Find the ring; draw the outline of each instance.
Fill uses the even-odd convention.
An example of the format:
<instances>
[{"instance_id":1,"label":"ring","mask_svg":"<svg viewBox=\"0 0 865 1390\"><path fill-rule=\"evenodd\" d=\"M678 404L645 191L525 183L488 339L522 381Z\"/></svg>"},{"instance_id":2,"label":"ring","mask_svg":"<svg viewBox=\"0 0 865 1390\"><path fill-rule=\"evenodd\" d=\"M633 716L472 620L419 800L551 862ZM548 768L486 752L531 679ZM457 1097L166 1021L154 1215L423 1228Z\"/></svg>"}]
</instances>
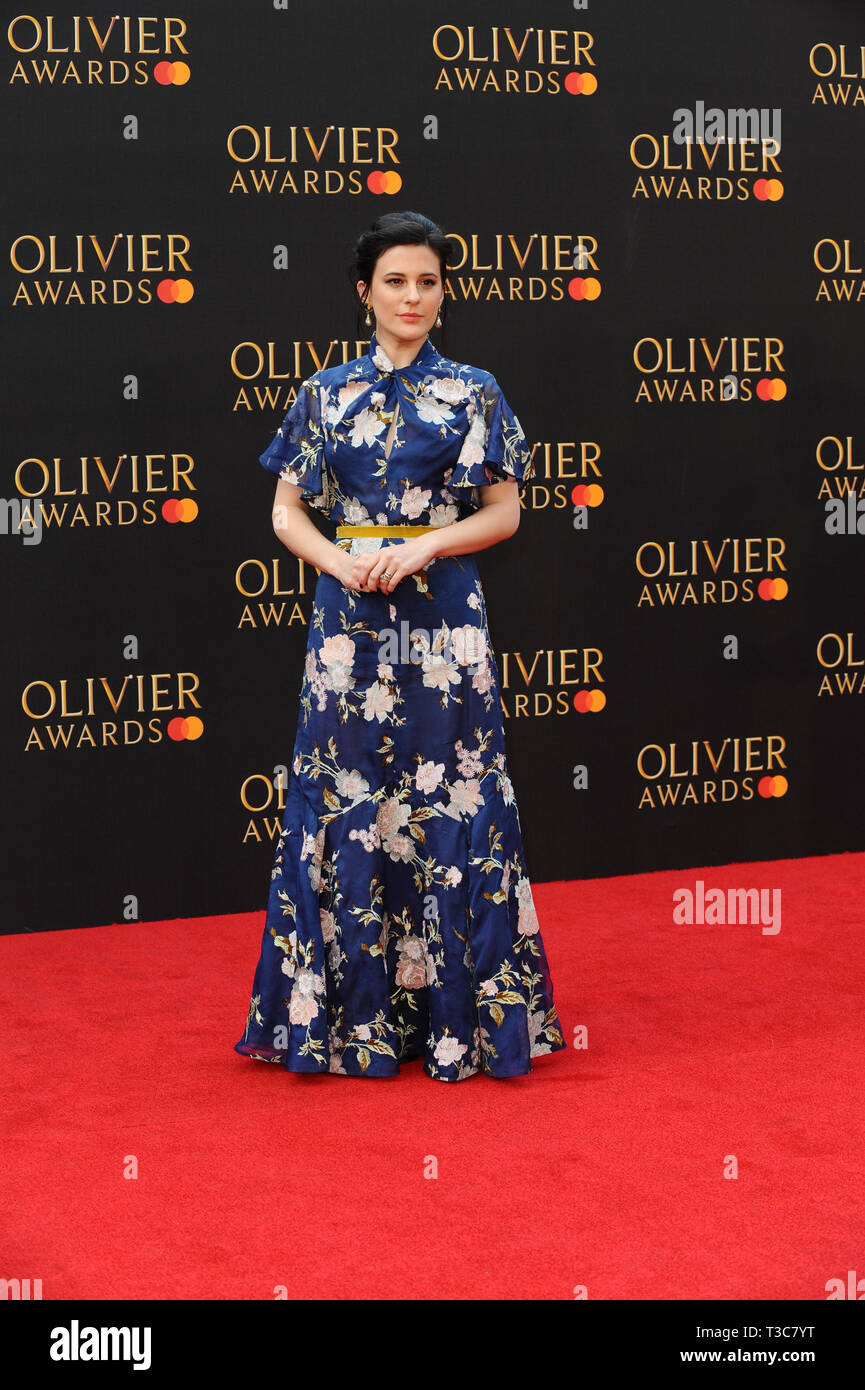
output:
<instances>
[{"instance_id":1,"label":"ring","mask_svg":"<svg viewBox=\"0 0 865 1390\"><path fill-rule=\"evenodd\" d=\"M382 578L386 579L390 578L390 571L386 570L384 570Z\"/></svg>"}]
</instances>

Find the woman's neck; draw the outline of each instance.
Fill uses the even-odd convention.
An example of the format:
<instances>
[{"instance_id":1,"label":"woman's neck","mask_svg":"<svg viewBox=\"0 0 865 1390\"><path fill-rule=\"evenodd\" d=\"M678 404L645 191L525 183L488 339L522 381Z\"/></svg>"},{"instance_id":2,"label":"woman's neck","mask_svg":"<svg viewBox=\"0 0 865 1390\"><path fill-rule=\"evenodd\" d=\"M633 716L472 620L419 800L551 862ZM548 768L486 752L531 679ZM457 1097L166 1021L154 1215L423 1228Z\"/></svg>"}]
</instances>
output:
<instances>
[{"instance_id":1,"label":"woman's neck","mask_svg":"<svg viewBox=\"0 0 865 1390\"><path fill-rule=\"evenodd\" d=\"M428 337L426 330L421 335L410 338L395 335L386 329L381 329L376 324L375 333L377 341L395 368L405 367L415 359L423 347Z\"/></svg>"}]
</instances>

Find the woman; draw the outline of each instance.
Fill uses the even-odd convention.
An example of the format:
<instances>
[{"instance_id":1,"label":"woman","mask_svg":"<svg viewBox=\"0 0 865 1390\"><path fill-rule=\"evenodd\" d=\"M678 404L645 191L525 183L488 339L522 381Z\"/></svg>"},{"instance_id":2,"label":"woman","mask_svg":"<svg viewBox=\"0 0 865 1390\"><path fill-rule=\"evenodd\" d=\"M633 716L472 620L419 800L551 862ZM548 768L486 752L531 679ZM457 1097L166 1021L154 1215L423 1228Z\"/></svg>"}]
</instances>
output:
<instances>
[{"instance_id":1,"label":"woman","mask_svg":"<svg viewBox=\"0 0 865 1390\"><path fill-rule=\"evenodd\" d=\"M565 1048L524 860L517 808L506 765L498 675L488 635L484 597L473 554L514 534L520 519L519 493L531 473L531 450L493 375L441 356L427 335L441 323L450 245L438 226L418 213L383 215L357 242L352 278L372 332L367 355L308 377L260 463L278 476L273 529L288 549L321 571L315 588L291 775L246 1029L235 1051L298 1071L381 1077L398 1073L402 1062L421 1057L430 1077L455 1082L483 1070L498 1078L530 1073L532 1057ZM322 535L307 513L312 505L337 523L335 542Z\"/></svg>"}]
</instances>

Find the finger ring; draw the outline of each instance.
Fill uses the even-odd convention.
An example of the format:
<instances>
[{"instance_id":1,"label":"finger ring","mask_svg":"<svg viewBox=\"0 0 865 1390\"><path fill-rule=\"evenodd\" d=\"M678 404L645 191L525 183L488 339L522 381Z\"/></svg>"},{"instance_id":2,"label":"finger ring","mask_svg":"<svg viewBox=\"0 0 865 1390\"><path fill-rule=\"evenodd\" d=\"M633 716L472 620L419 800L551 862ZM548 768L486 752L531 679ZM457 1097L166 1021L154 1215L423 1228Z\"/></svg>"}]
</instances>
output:
<instances>
[{"instance_id":1,"label":"finger ring","mask_svg":"<svg viewBox=\"0 0 865 1390\"><path fill-rule=\"evenodd\" d=\"M389 571L385 570L382 577L385 579L389 579L391 577Z\"/></svg>"}]
</instances>

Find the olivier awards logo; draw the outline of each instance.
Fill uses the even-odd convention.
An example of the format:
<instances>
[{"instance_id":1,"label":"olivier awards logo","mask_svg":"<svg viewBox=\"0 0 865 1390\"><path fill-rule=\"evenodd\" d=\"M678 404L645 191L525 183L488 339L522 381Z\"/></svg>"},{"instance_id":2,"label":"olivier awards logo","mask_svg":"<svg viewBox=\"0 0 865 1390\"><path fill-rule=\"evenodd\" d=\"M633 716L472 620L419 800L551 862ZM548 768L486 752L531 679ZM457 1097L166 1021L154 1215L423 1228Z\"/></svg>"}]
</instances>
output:
<instances>
[{"instance_id":1,"label":"olivier awards logo","mask_svg":"<svg viewBox=\"0 0 865 1390\"><path fill-rule=\"evenodd\" d=\"M535 303L547 300L554 302L570 299L575 302L593 302L600 296L602 286L599 278L598 239L592 234L534 232L521 239L519 234L498 232L491 234L448 232L447 236L454 244L446 290L451 299L464 302Z\"/></svg>"},{"instance_id":2,"label":"olivier awards logo","mask_svg":"<svg viewBox=\"0 0 865 1390\"><path fill-rule=\"evenodd\" d=\"M439 67L433 88L438 92L470 92L483 95L513 95L560 94L590 96L597 90L593 35L587 31L530 27L516 33L508 26L480 27L447 23L437 27L432 34L432 53ZM573 8L586 8L586 0L578 3Z\"/></svg>"},{"instance_id":3,"label":"olivier awards logo","mask_svg":"<svg viewBox=\"0 0 865 1390\"><path fill-rule=\"evenodd\" d=\"M779 337L723 336L718 339L688 337L684 339L643 337L634 345L633 361L639 375L635 402L651 404L711 404L760 401L777 403L788 394L782 357L785 346Z\"/></svg>"},{"instance_id":4,"label":"olivier awards logo","mask_svg":"<svg viewBox=\"0 0 865 1390\"><path fill-rule=\"evenodd\" d=\"M232 412L242 411L271 415L275 412L286 413L296 401L298 384L325 368L346 364L363 355L369 347L369 339L330 340L324 348L319 348L313 339L277 344L270 340L264 343L252 340L236 343L230 355L230 373L241 383L234 398Z\"/></svg>"},{"instance_id":5,"label":"olivier awards logo","mask_svg":"<svg viewBox=\"0 0 865 1390\"><path fill-rule=\"evenodd\" d=\"M275 768L272 776L259 772L250 773L243 781L240 788L241 807L248 818L242 837L242 843L275 843L281 832L283 815L285 810L285 796L289 779L288 769L283 765Z\"/></svg>"},{"instance_id":6,"label":"olivier awards logo","mask_svg":"<svg viewBox=\"0 0 865 1390\"><path fill-rule=\"evenodd\" d=\"M529 510L542 511L550 509L556 511L569 510L574 531L589 530L591 514L604 502L603 471L601 465L601 446L595 441L556 440L535 442L532 446L532 480L527 487L524 499Z\"/></svg>"},{"instance_id":7,"label":"olivier awards logo","mask_svg":"<svg viewBox=\"0 0 865 1390\"><path fill-rule=\"evenodd\" d=\"M640 608L691 606L753 602L756 597L764 601L783 600L788 594L788 583L778 571L787 571L783 558L787 546L781 537L762 537L707 539L644 541L638 547L635 561L638 574L644 580L636 606Z\"/></svg>"},{"instance_id":8,"label":"olivier awards logo","mask_svg":"<svg viewBox=\"0 0 865 1390\"><path fill-rule=\"evenodd\" d=\"M20 528L30 528L42 539L45 533L62 529L86 532L103 528L154 525L161 521L170 525L192 523L200 510L193 494L197 490L192 476L195 465L190 453L122 453L111 459L98 454L69 460L60 456L44 457L32 455L18 462L13 481L20 499Z\"/></svg>"},{"instance_id":9,"label":"olivier awards logo","mask_svg":"<svg viewBox=\"0 0 865 1390\"><path fill-rule=\"evenodd\" d=\"M269 125L238 124L228 132L227 151L236 168L228 190L230 194L251 195L287 194L306 196L333 196L344 193L356 195L365 191L377 194L396 194L402 187L402 178L395 167L400 161L397 153L398 133L393 127L342 126L324 125L316 127L291 125L277 132Z\"/></svg>"},{"instance_id":10,"label":"olivier awards logo","mask_svg":"<svg viewBox=\"0 0 865 1390\"><path fill-rule=\"evenodd\" d=\"M62 752L83 749L108 751L140 744L156 745L166 740L174 742L195 741L205 732L197 696L199 677L191 672L128 674L116 677L98 676L33 678L21 692L21 708L26 721L25 751ZM137 649L136 638L127 638L125 646L130 653Z\"/></svg>"},{"instance_id":11,"label":"olivier awards logo","mask_svg":"<svg viewBox=\"0 0 865 1390\"><path fill-rule=\"evenodd\" d=\"M821 476L817 498L823 502L825 532L829 535L865 536L865 465L854 459L854 437L849 435L844 437L830 435L820 439L816 449L816 457Z\"/></svg>"},{"instance_id":12,"label":"olivier awards logo","mask_svg":"<svg viewBox=\"0 0 865 1390\"><path fill-rule=\"evenodd\" d=\"M821 674L817 697L865 694L865 645L852 631L845 634L824 633L817 642L816 655Z\"/></svg>"},{"instance_id":13,"label":"olivier awards logo","mask_svg":"<svg viewBox=\"0 0 865 1390\"><path fill-rule=\"evenodd\" d=\"M585 713L598 713L606 706L606 695L602 688L605 679L602 673L603 653L600 648L584 647L568 649L539 649L530 657L517 651L502 653L499 659L501 701L505 718L543 718L552 714Z\"/></svg>"},{"instance_id":14,"label":"olivier awards logo","mask_svg":"<svg viewBox=\"0 0 865 1390\"><path fill-rule=\"evenodd\" d=\"M857 263L861 258L861 252L851 252L851 239L837 239L825 237L818 240L814 247L813 262L821 276L815 297L815 301L834 304L854 302L858 303L865 298L865 282L862 265Z\"/></svg>"},{"instance_id":15,"label":"olivier awards logo","mask_svg":"<svg viewBox=\"0 0 865 1390\"><path fill-rule=\"evenodd\" d=\"M65 16L18 14L7 25L7 41L14 57L8 85L61 86L65 89L109 88L127 85L185 85L191 77L184 41L187 29L185 20L175 17L137 17L115 15L99 20L90 15Z\"/></svg>"},{"instance_id":16,"label":"olivier awards logo","mask_svg":"<svg viewBox=\"0 0 865 1390\"><path fill-rule=\"evenodd\" d=\"M862 83L865 78L865 44L856 44L817 42L811 49L809 55L809 71L818 78L812 93L811 104L827 107L865 107L865 94Z\"/></svg>"},{"instance_id":17,"label":"olivier awards logo","mask_svg":"<svg viewBox=\"0 0 865 1390\"><path fill-rule=\"evenodd\" d=\"M749 801L757 797L766 800L784 797L788 789L787 777L777 769L785 769L786 739L779 734L759 734L745 737L740 736L666 743L647 743L637 753L636 766L642 788L637 809L653 810L688 805L699 807Z\"/></svg>"},{"instance_id":18,"label":"olivier awards logo","mask_svg":"<svg viewBox=\"0 0 865 1390\"><path fill-rule=\"evenodd\" d=\"M37 308L147 304L156 300L167 305L189 303L195 290L189 276L191 240L181 233L117 233L104 235L65 233L61 239L54 233L43 235L24 233L14 239L9 252L13 272L20 277L12 295L12 307Z\"/></svg>"},{"instance_id":19,"label":"olivier awards logo","mask_svg":"<svg viewBox=\"0 0 865 1390\"><path fill-rule=\"evenodd\" d=\"M287 554L267 561L251 557L241 561L235 572L235 587L242 600L241 609L237 624L237 630L286 629L298 624L307 627L307 618L299 600L307 596L308 568L302 558ZM316 576L321 572L313 566Z\"/></svg>"}]
</instances>

